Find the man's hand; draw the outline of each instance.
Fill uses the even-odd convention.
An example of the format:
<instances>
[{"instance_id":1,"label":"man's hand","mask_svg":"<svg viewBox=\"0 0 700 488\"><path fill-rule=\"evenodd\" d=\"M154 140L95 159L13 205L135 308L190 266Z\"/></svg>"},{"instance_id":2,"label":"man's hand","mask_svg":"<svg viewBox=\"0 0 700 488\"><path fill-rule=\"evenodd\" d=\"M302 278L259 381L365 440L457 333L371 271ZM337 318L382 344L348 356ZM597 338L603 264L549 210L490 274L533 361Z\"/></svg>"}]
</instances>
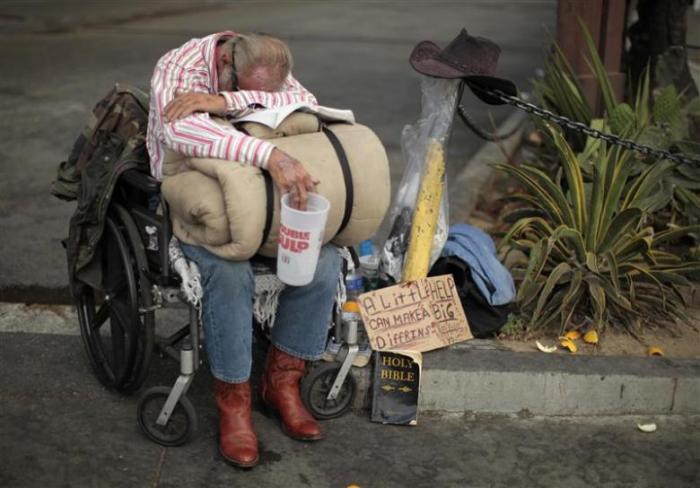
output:
<instances>
[{"instance_id":1,"label":"man's hand","mask_svg":"<svg viewBox=\"0 0 700 488\"><path fill-rule=\"evenodd\" d=\"M205 112L217 114L223 114L226 110L226 101L224 97L220 95L213 95L202 93L182 92L177 94L171 102L167 104L164 110L164 115L166 122L171 122L185 117L195 112Z\"/></svg>"},{"instance_id":2,"label":"man's hand","mask_svg":"<svg viewBox=\"0 0 700 488\"><path fill-rule=\"evenodd\" d=\"M291 193L291 203L294 208L301 210L307 210L307 205L308 197L307 193L314 190L319 181L308 174L299 161L286 154L278 149L274 149L268 162L268 171L273 180L282 194L287 193Z\"/></svg>"}]
</instances>

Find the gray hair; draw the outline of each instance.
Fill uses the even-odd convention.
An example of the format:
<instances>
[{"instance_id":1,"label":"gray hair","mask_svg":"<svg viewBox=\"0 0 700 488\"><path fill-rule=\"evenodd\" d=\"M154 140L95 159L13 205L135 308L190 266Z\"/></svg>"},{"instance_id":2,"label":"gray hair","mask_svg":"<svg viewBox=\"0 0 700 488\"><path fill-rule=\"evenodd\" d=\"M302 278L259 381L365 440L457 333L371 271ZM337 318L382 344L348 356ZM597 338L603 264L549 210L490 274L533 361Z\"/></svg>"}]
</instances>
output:
<instances>
[{"instance_id":1,"label":"gray hair","mask_svg":"<svg viewBox=\"0 0 700 488\"><path fill-rule=\"evenodd\" d=\"M239 34L225 42L224 47L232 50L235 72L239 74L246 74L256 67L273 68L279 76L279 80L284 81L293 68L293 58L288 46L280 39L264 34L252 33L250 34Z\"/></svg>"}]
</instances>

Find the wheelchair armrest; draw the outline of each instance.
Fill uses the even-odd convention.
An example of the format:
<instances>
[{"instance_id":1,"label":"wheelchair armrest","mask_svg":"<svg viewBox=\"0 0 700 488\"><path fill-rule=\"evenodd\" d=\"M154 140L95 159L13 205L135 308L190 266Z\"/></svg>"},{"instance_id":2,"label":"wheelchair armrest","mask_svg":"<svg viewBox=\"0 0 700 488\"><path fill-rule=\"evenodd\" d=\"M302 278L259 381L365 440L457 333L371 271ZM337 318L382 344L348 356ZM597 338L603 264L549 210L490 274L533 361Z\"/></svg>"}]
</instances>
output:
<instances>
[{"instance_id":1,"label":"wheelchair armrest","mask_svg":"<svg viewBox=\"0 0 700 488\"><path fill-rule=\"evenodd\" d=\"M150 175L139 170L135 169L130 169L123 172L120 176L120 181L132 187L149 195L156 195L160 193L160 189L161 183Z\"/></svg>"}]
</instances>

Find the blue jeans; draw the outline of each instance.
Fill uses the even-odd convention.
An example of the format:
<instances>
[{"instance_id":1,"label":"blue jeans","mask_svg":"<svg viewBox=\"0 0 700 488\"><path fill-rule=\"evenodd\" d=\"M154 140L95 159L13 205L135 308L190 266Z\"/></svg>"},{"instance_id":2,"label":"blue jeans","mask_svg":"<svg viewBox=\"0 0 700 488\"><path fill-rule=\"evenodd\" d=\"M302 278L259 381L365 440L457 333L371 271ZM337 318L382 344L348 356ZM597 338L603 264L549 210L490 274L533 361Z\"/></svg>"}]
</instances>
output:
<instances>
[{"instance_id":1,"label":"blue jeans","mask_svg":"<svg viewBox=\"0 0 700 488\"><path fill-rule=\"evenodd\" d=\"M203 322L207 352L212 373L219 380L231 383L239 383L249 381L252 361L252 330L255 283L251 265L249 261L233 261L221 258L202 247L192 246L182 243L181 247L186 257L196 263L201 273L203 289ZM291 355L308 360L318 360L324 352L341 266L341 258L335 246L327 245L322 247L313 281L305 286L288 286L281 292L275 323L271 333L271 342L279 349Z\"/></svg>"}]
</instances>

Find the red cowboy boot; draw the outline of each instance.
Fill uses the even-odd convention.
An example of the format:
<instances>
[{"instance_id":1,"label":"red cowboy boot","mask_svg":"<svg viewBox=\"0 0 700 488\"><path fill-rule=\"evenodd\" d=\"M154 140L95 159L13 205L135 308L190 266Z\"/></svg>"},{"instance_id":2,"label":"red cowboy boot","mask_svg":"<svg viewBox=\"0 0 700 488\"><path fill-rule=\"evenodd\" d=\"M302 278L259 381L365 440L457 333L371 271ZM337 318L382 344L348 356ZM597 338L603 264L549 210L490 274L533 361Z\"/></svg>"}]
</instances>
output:
<instances>
[{"instance_id":1,"label":"red cowboy boot","mask_svg":"<svg viewBox=\"0 0 700 488\"><path fill-rule=\"evenodd\" d=\"M251 413L251 390L249 382L234 384L225 382L215 379L215 398L219 416L220 434L220 441L219 450L225 459L236 466L246 468L256 465L259 459L257 437L253 429Z\"/></svg>"},{"instance_id":2,"label":"red cowboy boot","mask_svg":"<svg viewBox=\"0 0 700 488\"><path fill-rule=\"evenodd\" d=\"M281 419L282 429L292 439L308 441L322 439L320 426L304 406L300 398L299 384L305 369L305 360L290 355L271 345L267 358L261 386L261 394L263 403L271 410L278 414Z\"/></svg>"}]
</instances>

